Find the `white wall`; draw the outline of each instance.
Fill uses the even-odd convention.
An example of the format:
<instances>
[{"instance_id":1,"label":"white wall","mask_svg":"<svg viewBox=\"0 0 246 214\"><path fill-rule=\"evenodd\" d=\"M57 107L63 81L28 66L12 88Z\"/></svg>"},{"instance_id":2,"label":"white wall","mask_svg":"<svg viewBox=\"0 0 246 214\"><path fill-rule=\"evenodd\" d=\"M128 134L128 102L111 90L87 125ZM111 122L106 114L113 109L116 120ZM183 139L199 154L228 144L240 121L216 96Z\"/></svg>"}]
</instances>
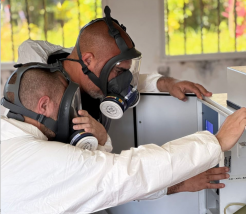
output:
<instances>
[{"instance_id":1,"label":"white wall","mask_svg":"<svg viewBox=\"0 0 246 214\"><path fill-rule=\"evenodd\" d=\"M170 69L170 76L182 80L187 80L201 84L209 90L214 93L226 93L227 91L227 67L236 66L246 65L245 59L233 59L229 60L223 60L205 61L201 61L179 62L173 62L166 64Z\"/></svg>"},{"instance_id":2,"label":"white wall","mask_svg":"<svg viewBox=\"0 0 246 214\"><path fill-rule=\"evenodd\" d=\"M163 4L163 0L102 0L103 9L105 5L109 5L112 11L112 17L116 18L119 22L127 27L127 31L133 40L138 50L142 52L143 56L141 68L141 73L148 73L157 72L159 67L163 67L159 70L169 70L168 74L173 77L183 80L188 80L199 83L205 86L206 88L214 93L219 93L226 92L226 68L230 66L235 66L246 65L245 59L231 59L203 61L193 61L183 62L179 61L171 62L163 62L164 48L164 35L163 28L164 30Z\"/></svg>"}]
</instances>

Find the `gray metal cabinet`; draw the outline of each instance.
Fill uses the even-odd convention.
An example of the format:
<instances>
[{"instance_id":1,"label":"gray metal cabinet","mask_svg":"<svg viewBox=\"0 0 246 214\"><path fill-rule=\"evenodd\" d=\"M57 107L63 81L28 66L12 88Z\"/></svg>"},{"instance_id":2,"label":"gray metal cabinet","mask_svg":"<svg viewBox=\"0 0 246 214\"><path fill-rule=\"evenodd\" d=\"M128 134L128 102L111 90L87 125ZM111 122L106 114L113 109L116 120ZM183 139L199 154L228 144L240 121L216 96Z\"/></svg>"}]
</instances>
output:
<instances>
[{"instance_id":1,"label":"gray metal cabinet","mask_svg":"<svg viewBox=\"0 0 246 214\"><path fill-rule=\"evenodd\" d=\"M162 145L167 142L183 137L187 135L195 133L198 129L197 118L197 98L193 96L189 96L187 102L183 102L171 96L168 96L164 94L156 95L144 95L144 93L141 97L141 101L137 107L137 131L138 145L150 144L151 143Z\"/></svg>"},{"instance_id":2,"label":"gray metal cabinet","mask_svg":"<svg viewBox=\"0 0 246 214\"><path fill-rule=\"evenodd\" d=\"M109 134L111 138L113 146L113 151L111 152L119 154L122 150L127 150L135 146L134 133L134 117L133 113L134 113L133 109L128 109L124 114L122 118L118 120L112 120L111 123L109 131Z\"/></svg>"},{"instance_id":3,"label":"gray metal cabinet","mask_svg":"<svg viewBox=\"0 0 246 214\"><path fill-rule=\"evenodd\" d=\"M166 94L142 94L140 103L137 105L135 113L131 108L127 111L122 119L113 121L109 133L113 141L114 151L119 154L121 150L128 149L136 144L137 140L137 146L152 143L162 145L167 142L187 135L195 133L198 129L197 114L197 98L193 96L189 96L189 100L187 102L183 102ZM134 201L115 207L111 208L106 211L110 214L125 214L127 213L132 214L158 214L162 213L171 214L183 213L195 214L199 214L199 192L193 193L181 193L163 197L156 200ZM136 133L134 133L134 121L135 125Z\"/></svg>"}]
</instances>

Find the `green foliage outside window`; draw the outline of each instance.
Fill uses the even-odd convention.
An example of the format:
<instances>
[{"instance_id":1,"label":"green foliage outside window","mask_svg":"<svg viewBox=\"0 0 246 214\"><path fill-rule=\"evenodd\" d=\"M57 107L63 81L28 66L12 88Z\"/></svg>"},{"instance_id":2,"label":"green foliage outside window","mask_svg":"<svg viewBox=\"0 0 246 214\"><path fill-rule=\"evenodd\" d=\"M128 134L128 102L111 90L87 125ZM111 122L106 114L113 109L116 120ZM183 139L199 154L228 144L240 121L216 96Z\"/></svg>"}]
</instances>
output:
<instances>
[{"instance_id":1,"label":"green foliage outside window","mask_svg":"<svg viewBox=\"0 0 246 214\"><path fill-rule=\"evenodd\" d=\"M79 29L93 19L102 17L101 0L67 0L63 1L55 0L23 0L13 1L2 0L1 15L1 62L16 61L18 56L18 48L21 43L29 38L29 29L30 31L30 39L37 40L45 40L45 19L46 21L47 37L47 41L54 44L69 47L74 46L79 32ZM13 35L14 55L13 52L11 34L11 23L12 23ZM27 20L26 1L28 5L29 27ZM10 19L10 8L12 15L12 21ZM46 19L43 18L46 10ZM80 13L80 20L79 17L79 11Z\"/></svg>"},{"instance_id":2,"label":"green foliage outside window","mask_svg":"<svg viewBox=\"0 0 246 214\"><path fill-rule=\"evenodd\" d=\"M246 0L164 0L165 12L165 39L166 43L165 50L167 55L178 55L225 52L246 51ZM78 34L80 28L93 19L102 17L101 0L26 0L1 0L1 62L16 61L18 55L17 51L20 44L29 38L35 40L46 40L54 44L66 47L71 47L75 45ZM26 18L29 17L29 26ZM235 35L236 37L236 46L235 43ZM235 25L235 17L237 25ZM203 25L201 29L201 22Z\"/></svg>"},{"instance_id":3,"label":"green foliage outside window","mask_svg":"<svg viewBox=\"0 0 246 214\"><path fill-rule=\"evenodd\" d=\"M203 49L203 53L231 52L240 51L246 51L246 0L164 0L165 12L165 34L166 43L165 50L167 55L181 55L185 54L185 41L184 37L186 33L186 54L201 54ZM236 51L235 48L235 35L236 37ZM235 17L237 25L235 27ZM218 29L219 31L219 39L218 36ZM202 28L200 27L203 22ZM234 32L236 27L236 33Z\"/></svg>"}]
</instances>

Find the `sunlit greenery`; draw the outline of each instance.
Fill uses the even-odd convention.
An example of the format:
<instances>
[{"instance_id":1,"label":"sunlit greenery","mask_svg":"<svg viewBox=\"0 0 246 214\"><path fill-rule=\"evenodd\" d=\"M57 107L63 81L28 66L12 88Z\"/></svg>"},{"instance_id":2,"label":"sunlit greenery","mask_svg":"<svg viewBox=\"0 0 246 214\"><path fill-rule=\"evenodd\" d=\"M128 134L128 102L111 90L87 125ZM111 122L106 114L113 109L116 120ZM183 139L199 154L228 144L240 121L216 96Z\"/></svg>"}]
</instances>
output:
<instances>
[{"instance_id":1,"label":"sunlit greenery","mask_svg":"<svg viewBox=\"0 0 246 214\"><path fill-rule=\"evenodd\" d=\"M186 49L186 54L200 54L201 52L201 38L200 31L196 32L189 31L187 32ZM206 53L217 53L218 51L218 37L217 33L211 32L204 32L203 41L203 52ZM181 55L185 54L184 49L184 41L183 34L179 32L176 33L176 32L171 35L170 42L170 55ZM234 52L235 50L234 39L235 38L228 36L230 31L226 30L220 33L220 52ZM246 51L246 36L242 36L237 38L237 51Z\"/></svg>"},{"instance_id":2,"label":"sunlit greenery","mask_svg":"<svg viewBox=\"0 0 246 214\"><path fill-rule=\"evenodd\" d=\"M166 53L168 55L181 55L185 54L185 43L186 45L186 54L192 54L211 53L223 52L246 51L246 0L236 0L236 17L237 22L236 31L236 51L235 48L235 24L234 20L235 16L234 4L235 0L219 0L220 4L218 6L218 0L164 0L165 6L165 11ZM185 40L185 34L186 36L186 43Z\"/></svg>"},{"instance_id":3,"label":"sunlit greenery","mask_svg":"<svg viewBox=\"0 0 246 214\"><path fill-rule=\"evenodd\" d=\"M74 46L80 28L93 19L102 17L101 0L25 0L11 1L11 5L9 5L9 0L2 1L1 14L1 62L17 60L19 45L28 38L35 40L45 40L45 25L47 33L47 41L57 45L68 47ZM203 53L231 52L235 52L235 32L233 3L236 0L219 0L220 4L218 6L218 0L164 0L165 10L165 29L166 35L165 39L166 43L165 49L167 55L200 54L203 46ZM237 40L236 45L237 51L246 51L246 0L237 0L236 10L237 16L236 36ZM27 21L26 1L28 2L29 27ZM11 37L11 25L13 32L13 44ZM10 19L10 9L11 7L12 23ZM218 29L220 41L218 42ZM186 35L186 44L185 42L184 35ZM203 25L201 31L201 22ZM185 43L186 45L186 54L185 51ZM46 17L46 25L45 22L45 15Z\"/></svg>"},{"instance_id":4,"label":"sunlit greenery","mask_svg":"<svg viewBox=\"0 0 246 214\"><path fill-rule=\"evenodd\" d=\"M57 45L68 47L74 46L79 32L79 29L93 19L102 17L101 0L64 0L66 1L51 0L45 0L46 4L47 36L47 41ZM13 28L14 54L14 60L17 60L19 45L24 41L29 38L28 27L26 16L26 6L24 0L17 1L11 1L11 7L13 22L12 20ZM34 40L45 40L44 21L44 12L43 1L34 1L28 0L30 22L29 26L30 30L30 38ZM7 11L9 6L6 0L1 8L1 62L13 61L13 57L11 35L11 26ZM79 21L79 10L80 12L80 24ZM24 17L20 14L25 14ZM79 8L78 5L78 1L79 1Z\"/></svg>"}]
</instances>

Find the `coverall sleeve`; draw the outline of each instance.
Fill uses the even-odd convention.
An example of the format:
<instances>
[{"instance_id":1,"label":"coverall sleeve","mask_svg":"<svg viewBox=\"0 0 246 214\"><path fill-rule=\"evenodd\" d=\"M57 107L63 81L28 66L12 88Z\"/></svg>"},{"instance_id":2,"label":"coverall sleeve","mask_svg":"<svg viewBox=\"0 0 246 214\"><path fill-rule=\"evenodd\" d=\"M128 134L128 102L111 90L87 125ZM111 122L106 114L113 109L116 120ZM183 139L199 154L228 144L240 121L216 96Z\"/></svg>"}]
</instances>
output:
<instances>
[{"instance_id":1,"label":"coverall sleeve","mask_svg":"<svg viewBox=\"0 0 246 214\"><path fill-rule=\"evenodd\" d=\"M147 195L138 199L139 201L142 200L154 200L162 197L168 194L167 193L168 188L163 188L165 189L156 192L149 195Z\"/></svg>"},{"instance_id":2,"label":"coverall sleeve","mask_svg":"<svg viewBox=\"0 0 246 214\"><path fill-rule=\"evenodd\" d=\"M18 156L18 161L26 166L20 170L24 176L20 178L24 182L30 181L27 189L19 189L18 192L28 191L28 198L32 198L33 207L45 199L45 205L44 210L49 210L49 207L56 209L57 213L76 211L83 213L89 213L101 210L131 201L141 199L154 193L162 191L168 187L194 176L214 166L220 161L221 149L216 137L208 132L199 132L167 143L162 146L151 144L141 146L124 151L119 154L113 154L96 150L93 152L57 142L30 143L30 149L25 139L25 156ZM20 148L20 142L17 147Z\"/></svg>"},{"instance_id":3,"label":"coverall sleeve","mask_svg":"<svg viewBox=\"0 0 246 214\"><path fill-rule=\"evenodd\" d=\"M104 202L93 209L96 210L109 207L114 206L138 199L147 199L153 193L160 194L168 187L174 185L192 177L218 164L221 154L221 148L215 136L207 132L200 132L165 144L160 147L156 145L152 144L147 145L136 148L131 148L130 150L124 151L119 155L114 155L110 161L105 174L103 176L99 186L101 186L103 191L98 194L98 201ZM107 203L104 201L107 197Z\"/></svg>"},{"instance_id":4,"label":"coverall sleeve","mask_svg":"<svg viewBox=\"0 0 246 214\"><path fill-rule=\"evenodd\" d=\"M152 73L154 74L140 74L139 77L139 81L138 86L139 92L160 92L157 87L157 83L158 79L162 77L163 76L157 73Z\"/></svg>"},{"instance_id":5,"label":"coverall sleeve","mask_svg":"<svg viewBox=\"0 0 246 214\"><path fill-rule=\"evenodd\" d=\"M33 62L47 63L48 57L51 54L59 50L63 49L64 48L58 45L54 45L46 41L28 39L21 44L18 49L18 59L17 63L22 63L22 64L26 63Z\"/></svg>"},{"instance_id":6,"label":"coverall sleeve","mask_svg":"<svg viewBox=\"0 0 246 214\"><path fill-rule=\"evenodd\" d=\"M162 190L151 194L138 199L139 200L153 200L161 197L167 194L167 188L166 188ZM104 146L98 145L98 148L97 149L101 151L110 152L113 150L111 139L109 135L107 135L107 140Z\"/></svg>"},{"instance_id":7,"label":"coverall sleeve","mask_svg":"<svg viewBox=\"0 0 246 214\"><path fill-rule=\"evenodd\" d=\"M112 142L110 137L107 133L107 140L104 146L98 145L97 150L103 151L106 152L111 152L113 149Z\"/></svg>"}]
</instances>

